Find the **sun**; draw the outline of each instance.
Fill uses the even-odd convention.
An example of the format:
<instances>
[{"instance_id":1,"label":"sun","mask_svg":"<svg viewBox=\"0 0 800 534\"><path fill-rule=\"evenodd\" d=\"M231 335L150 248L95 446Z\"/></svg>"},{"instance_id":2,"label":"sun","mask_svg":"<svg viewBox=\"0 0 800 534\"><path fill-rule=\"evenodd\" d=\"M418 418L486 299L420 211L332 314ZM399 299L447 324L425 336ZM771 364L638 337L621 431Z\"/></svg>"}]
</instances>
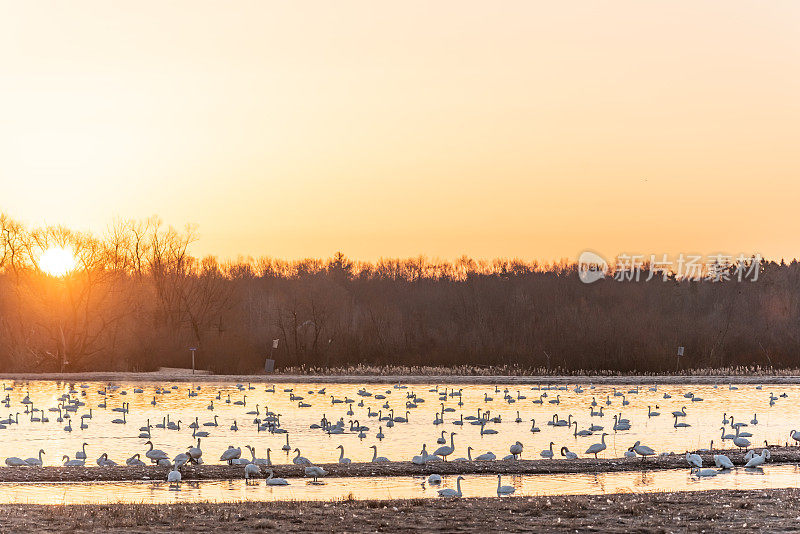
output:
<instances>
[{"instance_id":1,"label":"sun","mask_svg":"<svg viewBox=\"0 0 800 534\"><path fill-rule=\"evenodd\" d=\"M66 275L76 267L76 261L72 249L68 247L49 247L41 256L39 262L39 266L42 271L52 276L58 277Z\"/></svg>"}]
</instances>

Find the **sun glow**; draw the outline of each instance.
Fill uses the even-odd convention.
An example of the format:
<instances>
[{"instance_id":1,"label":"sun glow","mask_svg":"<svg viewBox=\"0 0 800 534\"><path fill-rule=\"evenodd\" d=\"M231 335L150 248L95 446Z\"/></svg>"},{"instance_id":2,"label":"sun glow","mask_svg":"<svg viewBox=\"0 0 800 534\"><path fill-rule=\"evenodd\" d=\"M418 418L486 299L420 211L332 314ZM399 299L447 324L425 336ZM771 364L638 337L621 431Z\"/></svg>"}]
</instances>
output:
<instances>
[{"instance_id":1,"label":"sun glow","mask_svg":"<svg viewBox=\"0 0 800 534\"><path fill-rule=\"evenodd\" d=\"M42 271L52 276L64 276L74 269L76 265L76 261L72 250L67 247L49 247L41 256L39 262L39 266Z\"/></svg>"}]
</instances>

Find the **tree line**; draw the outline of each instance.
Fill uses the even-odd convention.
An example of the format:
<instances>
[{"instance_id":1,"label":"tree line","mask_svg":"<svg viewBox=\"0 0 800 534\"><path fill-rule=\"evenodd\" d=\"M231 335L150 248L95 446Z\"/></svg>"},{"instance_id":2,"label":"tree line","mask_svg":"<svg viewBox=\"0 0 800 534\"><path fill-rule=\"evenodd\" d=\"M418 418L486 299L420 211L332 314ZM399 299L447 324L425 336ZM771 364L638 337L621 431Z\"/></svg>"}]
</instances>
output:
<instances>
[{"instance_id":1,"label":"tree line","mask_svg":"<svg viewBox=\"0 0 800 534\"><path fill-rule=\"evenodd\" d=\"M189 252L198 232L191 225L179 231L154 219L115 222L100 236L59 227L30 228L0 213L0 372L122 370L145 371L163 367L187 367L191 361L188 347L197 347L198 367L222 373L251 373L262 369L266 356L276 359L276 368L401 365L410 366L509 366L565 371L667 372L675 369L753 365L778 368L797 367L800 350L800 264L761 260L756 282L713 282L656 276L652 281L622 282L606 279L590 284L581 283L574 263L541 264L512 259L435 261L424 257L357 262L338 253L327 259L282 260L266 257L222 262L213 257L196 258ZM38 263L42 253L52 247L70 248L76 257L76 269L57 278L42 272ZM676 347L685 346L685 357L676 359Z\"/></svg>"}]
</instances>

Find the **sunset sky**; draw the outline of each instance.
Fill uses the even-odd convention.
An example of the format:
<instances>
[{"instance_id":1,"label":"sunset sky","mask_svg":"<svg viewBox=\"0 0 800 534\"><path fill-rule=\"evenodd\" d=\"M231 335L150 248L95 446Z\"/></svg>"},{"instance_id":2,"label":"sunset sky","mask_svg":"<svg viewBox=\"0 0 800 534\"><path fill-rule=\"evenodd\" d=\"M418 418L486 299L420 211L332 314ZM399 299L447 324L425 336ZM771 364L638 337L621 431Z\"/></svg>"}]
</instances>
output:
<instances>
[{"instance_id":1,"label":"sunset sky","mask_svg":"<svg viewBox=\"0 0 800 534\"><path fill-rule=\"evenodd\" d=\"M758 252L770 258L797 257L800 204L800 3L792 1L429 2L105 1L1 2L0 15L0 210L29 224L57 223L100 232L115 218L143 218L158 213L168 224L198 223L201 237L196 253L287 257L328 256L338 250L367 261L383 256L478 257L512 256L544 260L571 257L587 247L605 253Z\"/></svg>"}]
</instances>

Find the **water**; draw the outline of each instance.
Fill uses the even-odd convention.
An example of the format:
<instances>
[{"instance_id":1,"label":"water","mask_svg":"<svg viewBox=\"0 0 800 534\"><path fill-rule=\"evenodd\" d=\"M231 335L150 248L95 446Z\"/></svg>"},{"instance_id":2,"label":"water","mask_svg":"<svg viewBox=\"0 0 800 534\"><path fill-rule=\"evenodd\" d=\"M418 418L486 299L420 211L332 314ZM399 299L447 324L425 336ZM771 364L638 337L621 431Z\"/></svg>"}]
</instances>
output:
<instances>
[{"instance_id":1,"label":"water","mask_svg":"<svg viewBox=\"0 0 800 534\"><path fill-rule=\"evenodd\" d=\"M248 484L243 480L183 482L178 490L163 482L30 483L0 483L0 504L88 504L133 503L167 504L181 502L232 502L289 500L378 499L438 498L437 489L456 486L456 476L447 476L441 485L429 485L424 477L389 477L329 478L319 485L310 484L306 479L289 479L290 485L277 487L266 485L263 480ZM515 496L572 495L667 491L696 491L718 489L759 489L796 487L800 481L800 470L795 466L782 465L756 469L740 469L722 472L716 477L698 479L689 475L687 470L668 470L588 474L504 476L502 484L516 487ZM489 475L466 475L461 485L464 497L496 497L497 477Z\"/></svg>"},{"instance_id":2,"label":"water","mask_svg":"<svg viewBox=\"0 0 800 534\"><path fill-rule=\"evenodd\" d=\"M758 424L742 428L755 436L748 438L755 446L788 442L790 430L800 427L794 416L800 407L800 385L763 386L741 385L738 390L729 390L727 385L660 386L653 392L644 383L637 393L626 393L635 386L620 387L630 404L622 406L623 397L613 396L613 387L599 386L577 394L571 385L568 391L532 391L530 386L509 386L510 394L527 396L511 404L504 399L504 386L471 385L455 387L463 393L440 402L431 385L416 385L400 390L390 384L364 386L370 393L386 395L386 399L358 396L360 385L278 384L273 394L261 383L252 388L241 392L234 384L212 383L179 384L167 394L156 394L159 383L121 383L119 389L100 396L107 383L70 384L48 381L5 383L11 406L0 409L0 414L19 413L19 424L0 430L0 456L36 457L38 449L45 449L44 465L60 465L63 453L73 457L86 441L89 465L104 452L119 464L135 453L146 452L145 439L139 437L139 426L161 424L163 416L181 422L181 431L152 428L152 441L172 457L196 442L188 425L198 417L202 429L211 435L201 440L205 463L216 463L227 446L255 445L258 457L263 458L269 446L273 464L290 463L292 455L281 450L287 435L258 432L248 411L268 409L280 415L281 428L287 430L292 450L296 447L314 463L337 462L340 443L354 463L372 459L371 445L378 445L378 454L394 461L408 461L426 444L429 452L436 449L441 430L456 432L454 458L467 456L467 446L474 447L473 455L492 450L500 459L508 453L509 446L519 439L525 446L523 458L534 458L553 441L556 459L563 445L582 456L587 447L600 441L599 432L587 437L574 437L573 428L547 426L554 413L564 420L571 414L581 430L594 423L605 427L607 448L599 457L618 457L638 439L660 452L708 447L711 440L719 448L723 413L748 424L757 412ZM361 440L354 431L335 436L308 427L319 422L324 413L329 420L355 420L371 428ZM84 406L71 416L73 432L63 431L66 422L57 422L58 413L46 410L58 406L58 397L73 387ZM499 433L481 436L479 426L451 424L461 416L476 415L479 409L503 418L501 423L489 423L486 428ZM367 408L387 416L385 404L410 421L389 427L375 416L367 416ZM21 400L28 394L35 407L44 409L49 422L33 422ZM619 413L631 420L631 431L613 432L613 415ZM674 428L671 412L686 406L688 428ZM131 403L126 425L110 423L123 415L111 410L125 402ZM589 417L591 398L604 407L605 417ZM442 402L455 412L445 412L445 424L432 424ZM406 410L407 394L413 392L426 401ZM291 389L312 407L301 408L285 389ZM80 416L91 408L93 412L86 429L80 429ZM647 418L648 406L659 406L660 417ZM690 391L705 400L693 403L682 395ZM770 392L777 396L784 392L789 395L770 406ZM200 385L197 397L188 397L189 388ZM530 433L531 417L542 432ZM353 404L331 402L332 398L354 400ZM382 440L375 439L379 425L386 437ZM219 427L205 427L216 415ZM546 392L543 405L531 402ZM560 394L560 405L548 403ZM235 419L239 432L229 430ZM518 409L523 422L515 423ZM105 398L107 408L98 408ZM346 414L351 405L355 415ZM730 440L723 446L733 448ZM134 394L134 387L144 390Z\"/></svg>"}]
</instances>

